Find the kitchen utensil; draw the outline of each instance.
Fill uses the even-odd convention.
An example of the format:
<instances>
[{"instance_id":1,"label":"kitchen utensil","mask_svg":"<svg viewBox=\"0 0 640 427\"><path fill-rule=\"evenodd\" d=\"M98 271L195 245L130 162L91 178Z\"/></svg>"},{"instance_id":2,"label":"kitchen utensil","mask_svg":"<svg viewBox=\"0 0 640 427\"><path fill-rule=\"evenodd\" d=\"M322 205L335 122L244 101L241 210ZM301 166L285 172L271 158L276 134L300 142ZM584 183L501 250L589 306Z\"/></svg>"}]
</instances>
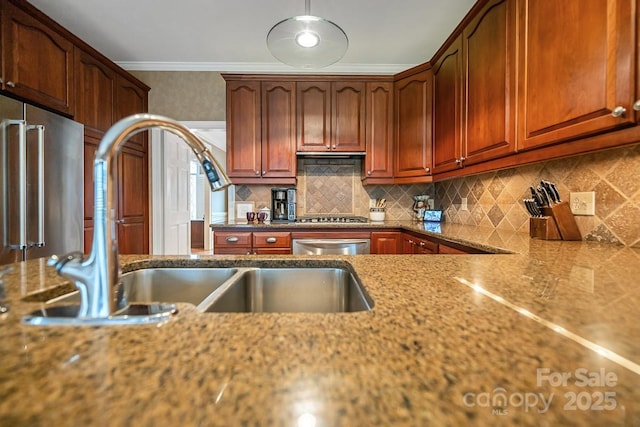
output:
<instances>
[{"instance_id":1,"label":"kitchen utensil","mask_svg":"<svg viewBox=\"0 0 640 427\"><path fill-rule=\"evenodd\" d=\"M537 191L540 196L542 202L542 206L550 206L550 199L546 191L543 187L539 185L537 188Z\"/></svg>"},{"instance_id":2,"label":"kitchen utensil","mask_svg":"<svg viewBox=\"0 0 640 427\"><path fill-rule=\"evenodd\" d=\"M541 186L545 191L550 202L551 203L558 203L558 200L556 199L556 195L548 181L541 180L540 185L541 183Z\"/></svg>"},{"instance_id":3,"label":"kitchen utensil","mask_svg":"<svg viewBox=\"0 0 640 427\"><path fill-rule=\"evenodd\" d=\"M534 217L535 215L535 214L530 205L530 199L523 199L523 204L524 204L526 209L530 215L530 216Z\"/></svg>"},{"instance_id":4,"label":"kitchen utensil","mask_svg":"<svg viewBox=\"0 0 640 427\"><path fill-rule=\"evenodd\" d=\"M532 186L529 187L533 199L537 207L540 208L543 206L543 202L540 196L537 192L535 188Z\"/></svg>"}]
</instances>

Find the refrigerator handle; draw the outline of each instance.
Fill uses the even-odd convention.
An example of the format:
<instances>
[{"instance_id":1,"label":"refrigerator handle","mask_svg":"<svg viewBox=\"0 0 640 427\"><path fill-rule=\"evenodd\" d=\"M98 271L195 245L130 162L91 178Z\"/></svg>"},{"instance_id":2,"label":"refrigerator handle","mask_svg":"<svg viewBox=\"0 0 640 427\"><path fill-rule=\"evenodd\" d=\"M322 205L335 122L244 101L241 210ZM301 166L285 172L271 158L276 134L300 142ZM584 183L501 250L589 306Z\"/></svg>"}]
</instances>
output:
<instances>
[{"instance_id":1,"label":"refrigerator handle","mask_svg":"<svg viewBox=\"0 0 640 427\"><path fill-rule=\"evenodd\" d=\"M44 153L44 135L45 127L42 125L27 125L27 131L33 130L37 130L37 142L38 164L38 232L37 241L33 243L34 246L39 247L45 247L44 232Z\"/></svg>"},{"instance_id":2,"label":"refrigerator handle","mask_svg":"<svg viewBox=\"0 0 640 427\"><path fill-rule=\"evenodd\" d=\"M8 130L9 126L15 125L19 127L18 138L18 176L19 189L18 194L19 199L18 203L19 217L19 242L7 242L7 246L13 249L22 250L24 259L24 251L27 247L27 232L26 228L27 202L27 158L26 135L26 122L23 120L13 120L5 119L3 124L5 135L4 134L5 141L8 140Z\"/></svg>"}]
</instances>

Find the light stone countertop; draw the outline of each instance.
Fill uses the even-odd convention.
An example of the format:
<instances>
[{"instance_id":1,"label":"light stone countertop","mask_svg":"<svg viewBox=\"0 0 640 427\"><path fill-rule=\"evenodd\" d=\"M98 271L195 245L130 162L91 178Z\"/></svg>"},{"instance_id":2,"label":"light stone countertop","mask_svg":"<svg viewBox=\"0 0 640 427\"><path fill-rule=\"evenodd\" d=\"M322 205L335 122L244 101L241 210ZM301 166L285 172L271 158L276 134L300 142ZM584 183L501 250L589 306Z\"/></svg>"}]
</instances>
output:
<instances>
[{"instance_id":1,"label":"light stone countertop","mask_svg":"<svg viewBox=\"0 0 640 427\"><path fill-rule=\"evenodd\" d=\"M295 256L203 256L181 257L121 256L124 271L155 266L303 265L336 262L354 269L376 304L370 312L323 314L301 313L212 314L199 312L189 304L178 304L179 313L168 322L152 326L102 327L39 327L20 324L21 316L42 306L39 302L72 289L42 259L14 265L14 271L5 276L7 313L0 317L0 426L105 425L257 426L486 425L640 425L640 328L637 315L640 304L640 250L589 242L557 242L532 240L526 235L490 229L443 224L437 237L482 248L497 248L514 254L486 255L378 255L309 257ZM386 223L378 227L420 231L421 223Z\"/></svg>"}]
</instances>

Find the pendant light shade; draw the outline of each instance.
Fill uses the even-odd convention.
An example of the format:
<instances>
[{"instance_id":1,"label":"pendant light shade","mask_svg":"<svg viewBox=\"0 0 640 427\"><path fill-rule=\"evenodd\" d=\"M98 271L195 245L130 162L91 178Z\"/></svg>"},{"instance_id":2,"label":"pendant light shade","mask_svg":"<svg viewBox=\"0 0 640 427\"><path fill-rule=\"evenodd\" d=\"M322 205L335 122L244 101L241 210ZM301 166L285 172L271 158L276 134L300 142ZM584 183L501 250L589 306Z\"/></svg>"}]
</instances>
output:
<instances>
[{"instance_id":1,"label":"pendant light shade","mask_svg":"<svg viewBox=\"0 0 640 427\"><path fill-rule=\"evenodd\" d=\"M326 67L340 60L346 52L348 47L348 39L344 31L334 23L323 18L310 15L310 0L306 0L306 14L289 18L279 22L271 28L267 36L267 46L274 57L284 63L294 67L310 69Z\"/></svg>"}]
</instances>

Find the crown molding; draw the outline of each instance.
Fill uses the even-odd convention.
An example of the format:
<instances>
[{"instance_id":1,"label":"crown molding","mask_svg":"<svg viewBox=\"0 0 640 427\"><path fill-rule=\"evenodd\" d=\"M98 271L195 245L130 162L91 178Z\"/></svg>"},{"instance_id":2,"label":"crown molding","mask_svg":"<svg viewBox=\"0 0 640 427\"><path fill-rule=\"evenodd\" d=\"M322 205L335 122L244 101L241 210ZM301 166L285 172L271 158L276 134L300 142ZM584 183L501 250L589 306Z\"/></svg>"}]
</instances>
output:
<instances>
[{"instance_id":1,"label":"crown molding","mask_svg":"<svg viewBox=\"0 0 640 427\"><path fill-rule=\"evenodd\" d=\"M417 64L345 64L339 63L320 69L314 69L310 70L294 68L280 63L248 63L220 62L156 62L134 61L121 61L116 63L125 70L134 71L209 71L239 73L290 73L294 72L298 74L352 74L393 75L412 67Z\"/></svg>"}]
</instances>

